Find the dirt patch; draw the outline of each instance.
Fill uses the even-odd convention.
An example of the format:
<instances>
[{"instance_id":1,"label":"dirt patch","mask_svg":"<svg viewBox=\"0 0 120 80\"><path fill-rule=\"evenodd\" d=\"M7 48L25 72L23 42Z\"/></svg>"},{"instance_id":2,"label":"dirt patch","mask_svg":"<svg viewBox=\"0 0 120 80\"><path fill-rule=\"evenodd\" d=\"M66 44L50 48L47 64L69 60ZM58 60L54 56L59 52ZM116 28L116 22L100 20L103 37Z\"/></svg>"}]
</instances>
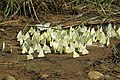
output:
<instances>
[{"instance_id":1,"label":"dirt patch","mask_svg":"<svg viewBox=\"0 0 120 80\"><path fill-rule=\"evenodd\" d=\"M108 77L103 78L103 80L119 80L120 78L120 53L119 51L117 52L114 50L113 45L119 44L120 40L115 39L111 39L111 45L110 45L107 47L98 47L100 46L94 47L88 47L88 49L90 53L87 55L82 55L78 58L74 59L72 58L72 54L65 54L61 55L55 54L46 54L46 57L44 58L38 58L28 61L26 59L26 55L22 55L21 52L21 50L19 46L19 42L17 42L16 37L17 34L19 30L23 30L23 27L14 26L11 26L7 27L0 27L0 29L3 29L2 31L0 30L0 40L1 46L3 41L5 41L6 45L6 47L5 51L2 52L0 58L0 80L5 76L8 75L10 75L16 78L16 80L89 80L88 75L89 72L92 71L98 71ZM12 52L10 52L10 46L12 46ZM116 47L120 49L120 46ZM36 52L35 54L37 54Z\"/></svg>"}]
</instances>

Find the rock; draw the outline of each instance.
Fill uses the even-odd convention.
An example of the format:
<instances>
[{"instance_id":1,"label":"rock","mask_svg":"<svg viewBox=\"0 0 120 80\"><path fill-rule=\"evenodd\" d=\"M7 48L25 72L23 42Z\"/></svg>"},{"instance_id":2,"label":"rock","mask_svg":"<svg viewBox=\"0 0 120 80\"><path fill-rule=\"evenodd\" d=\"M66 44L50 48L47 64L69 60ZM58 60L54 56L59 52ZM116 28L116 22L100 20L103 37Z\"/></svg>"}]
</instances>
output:
<instances>
[{"instance_id":1,"label":"rock","mask_svg":"<svg viewBox=\"0 0 120 80\"><path fill-rule=\"evenodd\" d=\"M91 71L88 73L88 77L92 80L93 80L96 79L94 80L102 78L105 76L103 74L97 71Z\"/></svg>"},{"instance_id":2,"label":"rock","mask_svg":"<svg viewBox=\"0 0 120 80\"><path fill-rule=\"evenodd\" d=\"M120 79L120 75L115 76Z\"/></svg>"},{"instance_id":3,"label":"rock","mask_svg":"<svg viewBox=\"0 0 120 80\"><path fill-rule=\"evenodd\" d=\"M47 74L43 74L41 77L41 79L45 79L49 77L49 75Z\"/></svg>"},{"instance_id":4,"label":"rock","mask_svg":"<svg viewBox=\"0 0 120 80\"><path fill-rule=\"evenodd\" d=\"M6 76L1 80L17 80L12 76Z\"/></svg>"}]
</instances>

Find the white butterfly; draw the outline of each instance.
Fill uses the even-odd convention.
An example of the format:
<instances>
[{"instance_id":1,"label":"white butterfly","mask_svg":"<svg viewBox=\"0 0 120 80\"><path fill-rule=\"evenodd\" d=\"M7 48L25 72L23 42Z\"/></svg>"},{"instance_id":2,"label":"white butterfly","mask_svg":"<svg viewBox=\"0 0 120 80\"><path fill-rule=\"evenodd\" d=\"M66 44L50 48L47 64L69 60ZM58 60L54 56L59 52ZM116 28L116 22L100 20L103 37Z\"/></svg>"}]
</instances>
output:
<instances>
[{"instance_id":1,"label":"white butterfly","mask_svg":"<svg viewBox=\"0 0 120 80\"><path fill-rule=\"evenodd\" d=\"M79 57L79 54L78 53L74 51L73 54L73 58L75 58Z\"/></svg>"},{"instance_id":2,"label":"white butterfly","mask_svg":"<svg viewBox=\"0 0 120 80\"><path fill-rule=\"evenodd\" d=\"M63 46L61 45L62 43L60 45L60 42L57 49L60 53L61 55L63 51Z\"/></svg>"},{"instance_id":3,"label":"white butterfly","mask_svg":"<svg viewBox=\"0 0 120 80\"><path fill-rule=\"evenodd\" d=\"M35 42L32 46L34 51L36 51L38 48L38 44L36 43Z\"/></svg>"},{"instance_id":4,"label":"white butterfly","mask_svg":"<svg viewBox=\"0 0 120 80\"><path fill-rule=\"evenodd\" d=\"M34 28L32 27L31 27L28 32L29 33L32 35L36 32Z\"/></svg>"},{"instance_id":5,"label":"white butterfly","mask_svg":"<svg viewBox=\"0 0 120 80\"><path fill-rule=\"evenodd\" d=\"M106 46L107 44L107 47L110 43L109 38L107 38Z\"/></svg>"},{"instance_id":6,"label":"white butterfly","mask_svg":"<svg viewBox=\"0 0 120 80\"><path fill-rule=\"evenodd\" d=\"M99 27L96 33L96 40L98 40L98 42L101 38L101 33L105 33L102 31L102 26L100 30Z\"/></svg>"},{"instance_id":7,"label":"white butterfly","mask_svg":"<svg viewBox=\"0 0 120 80\"><path fill-rule=\"evenodd\" d=\"M29 47L25 41L22 46L22 53L28 53Z\"/></svg>"},{"instance_id":8,"label":"white butterfly","mask_svg":"<svg viewBox=\"0 0 120 80\"><path fill-rule=\"evenodd\" d=\"M38 57L45 57L44 52L43 54L43 50L40 44L38 44L38 47L37 52L39 52Z\"/></svg>"},{"instance_id":9,"label":"white butterfly","mask_svg":"<svg viewBox=\"0 0 120 80\"><path fill-rule=\"evenodd\" d=\"M107 43L106 42L106 37L104 32L103 31L100 35L100 41L99 42L103 44Z\"/></svg>"},{"instance_id":10,"label":"white butterfly","mask_svg":"<svg viewBox=\"0 0 120 80\"><path fill-rule=\"evenodd\" d=\"M2 52L5 48L5 41L3 41L2 46L2 50L1 50Z\"/></svg>"},{"instance_id":11,"label":"white butterfly","mask_svg":"<svg viewBox=\"0 0 120 80\"><path fill-rule=\"evenodd\" d=\"M92 44L92 38L90 38L87 42L87 44L85 45L91 46Z\"/></svg>"},{"instance_id":12,"label":"white butterfly","mask_svg":"<svg viewBox=\"0 0 120 80\"><path fill-rule=\"evenodd\" d=\"M110 39L110 37L118 36L117 35L114 29L113 29L111 24L110 23L106 29L107 31L107 35Z\"/></svg>"},{"instance_id":13,"label":"white butterfly","mask_svg":"<svg viewBox=\"0 0 120 80\"><path fill-rule=\"evenodd\" d=\"M35 32L32 37L32 41L37 42L35 43L40 43L40 33L39 32Z\"/></svg>"},{"instance_id":14,"label":"white butterfly","mask_svg":"<svg viewBox=\"0 0 120 80\"><path fill-rule=\"evenodd\" d=\"M34 58L32 54L28 54L30 55L27 55L27 60L34 59Z\"/></svg>"},{"instance_id":15,"label":"white butterfly","mask_svg":"<svg viewBox=\"0 0 120 80\"><path fill-rule=\"evenodd\" d=\"M30 38L28 31L24 36L24 40L28 39L29 38Z\"/></svg>"},{"instance_id":16,"label":"white butterfly","mask_svg":"<svg viewBox=\"0 0 120 80\"><path fill-rule=\"evenodd\" d=\"M34 52L34 50L31 46L28 52L30 54Z\"/></svg>"},{"instance_id":17,"label":"white butterfly","mask_svg":"<svg viewBox=\"0 0 120 80\"><path fill-rule=\"evenodd\" d=\"M103 32L103 30L102 25L99 30L99 32Z\"/></svg>"},{"instance_id":18,"label":"white butterfly","mask_svg":"<svg viewBox=\"0 0 120 80\"><path fill-rule=\"evenodd\" d=\"M44 27L49 27L51 23L46 23L45 22Z\"/></svg>"},{"instance_id":19,"label":"white butterfly","mask_svg":"<svg viewBox=\"0 0 120 80\"><path fill-rule=\"evenodd\" d=\"M80 42L78 51L81 52L83 53L81 54L88 54L89 53L85 46L83 46Z\"/></svg>"},{"instance_id":20,"label":"white butterfly","mask_svg":"<svg viewBox=\"0 0 120 80\"><path fill-rule=\"evenodd\" d=\"M43 49L45 52L43 53L51 53L50 47L45 44L44 43Z\"/></svg>"},{"instance_id":21,"label":"white butterfly","mask_svg":"<svg viewBox=\"0 0 120 80\"><path fill-rule=\"evenodd\" d=\"M37 27L40 31L47 30L49 28L43 27Z\"/></svg>"},{"instance_id":22,"label":"white butterfly","mask_svg":"<svg viewBox=\"0 0 120 80\"><path fill-rule=\"evenodd\" d=\"M65 52L68 53L72 53L73 52L71 48L67 45L65 47Z\"/></svg>"},{"instance_id":23,"label":"white butterfly","mask_svg":"<svg viewBox=\"0 0 120 80\"><path fill-rule=\"evenodd\" d=\"M49 33L51 34L51 38L54 39L58 38L57 37L57 33L53 32L54 33Z\"/></svg>"},{"instance_id":24,"label":"white butterfly","mask_svg":"<svg viewBox=\"0 0 120 80\"><path fill-rule=\"evenodd\" d=\"M70 46L71 44L74 48L78 48L79 46L77 39L75 42L76 43L70 42Z\"/></svg>"},{"instance_id":25,"label":"white butterfly","mask_svg":"<svg viewBox=\"0 0 120 80\"><path fill-rule=\"evenodd\" d=\"M22 45L24 41L24 34L23 36L22 31L19 31L18 35L17 36L17 41L20 41L20 45Z\"/></svg>"},{"instance_id":26,"label":"white butterfly","mask_svg":"<svg viewBox=\"0 0 120 80\"><path fill-rule=\"evenodd\" d=\"M35 27L36 25L38 29L42 31L43 30L47 30L50 25L50 23L45 23L44 25L42 24L36 24Z\"/></svg>"},{"instance_id":27,"label":"white butterfly","mask_svg":"<svg viewBox=\"0 0 120 80\"><path fill-rule=\"evenodd\" d=\"M31 37L27 38L24 42L28 45L31 45L35 43L29 38Z\"/></svg>"},{"instance_id":28,"label":"white butterfly","mask_svg":"<svg viewBox=\"0 0 120 80\"><path fill-rule=\"evenodd\" d=\"M52 42L54 41L50 42L50 46L54 48L56 51L58 48L59 42Z\"/></svg>"},{"instance_id":29,"label":"white butterfly","mask_svg":"<svg viewBox=\"0 0 120 80\"><path fill-rule=\"evenodd\" d=\"M92 41L94 42L98 41L96 39L96 34L92 36Z\"/></svg>"},{"instance_id":30,"label":"white butterfly","mask_svg":"<svg viewBox=\"0 0 120 80\"><path fill-rule=\"evenodd\" d=\"M116 32L117 33L119 38L120 38L120 26Z\"/></svg>"},{"instance_id":31,"label":"white butterfly","mask_svg":"<svg viewBox=\"0 0 120 80\"><path fill-rule=\"evenodd\" d=\"M19 31L17 36L18 42L19 40L22 36L22 31Z\"/></svg>"}]
</instances>

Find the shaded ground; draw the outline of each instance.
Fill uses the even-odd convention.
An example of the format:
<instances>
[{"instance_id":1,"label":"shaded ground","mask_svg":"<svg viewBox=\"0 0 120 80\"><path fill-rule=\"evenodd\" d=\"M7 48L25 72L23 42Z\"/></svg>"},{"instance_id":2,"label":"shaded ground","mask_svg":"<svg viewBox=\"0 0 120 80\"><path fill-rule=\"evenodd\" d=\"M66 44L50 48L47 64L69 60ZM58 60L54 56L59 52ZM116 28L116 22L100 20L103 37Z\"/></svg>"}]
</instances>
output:
<instances>
[{"instance_id":1,"label":"shaded ground","mask_svg":"<svg viewBox=\"0 0 120 80\"><path fill-rule=\"evenodd\" d=\"M0 59L0 80L5 76L7 75L11 75L15 77L16 79L17 80L89 80L88 75L89 72L95 70L100 72L106 76L108 76L106 79L104 78L100 80L120 80L120 52L116 52L113 48L113 45L119 44L120 40L115 39L111 39L111 45L110 45L107 47L98 47L100 46L94 47L88 47L88 49L90 53L87 55L82 55L78 58L74 59L72 58L72 54L65 54L61 55L53 54L46 54L46 57L44 58L37 58L33 60L27 61L26 60L26 55L22 55L21 52L21 50L19 46L19 42L17 42L16 37L17 34L19 30L23 30L24 26L22 27L18 27L17 25L16 27L16 22L13 21L12 26L0 27L0 43L2 43L4 40L6 44L6 47L5 51L1 54ZM54 22L53 20L59 21L59 20L63 21L62 20L73 18L73 16L65 15L61 15L57 16L57 19L53 14L51 17L53 16L50 21L49 16L46 20L47 21ZM19 24L20 25L24 25L24 24L26 20L22 19L22 23ZM12 52L11 54L9 46L12 46ZM69 20L71 21L67 23L71 23L72 21L77 22L74 20ZM116 47L120 49L120 46ZM66 24L64 25L68 25L70 24ZM1 47L2 45L3 44L0 44ZM18 22L17 24L18 26ZM73 22L72 24L74 24ZM37 54L36 52L35 54ZM63 16L63 19L62 18Z\"/></svg>"}]
</instances>

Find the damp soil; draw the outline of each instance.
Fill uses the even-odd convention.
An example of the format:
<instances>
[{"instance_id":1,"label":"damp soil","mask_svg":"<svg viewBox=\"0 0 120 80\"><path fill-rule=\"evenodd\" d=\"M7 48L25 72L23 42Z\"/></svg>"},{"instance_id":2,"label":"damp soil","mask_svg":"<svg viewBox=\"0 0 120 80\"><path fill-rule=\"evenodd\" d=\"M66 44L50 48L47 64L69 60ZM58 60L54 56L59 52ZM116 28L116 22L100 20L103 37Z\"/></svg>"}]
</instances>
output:
<instances>
[{"instance_id":1,"label":"damp soil","mask_svg":"<svg viewBox=\"0 0 120 80\"><path fill-rule=\"evenodd\" d=\"M103 47L97 46L93 46L87 47L89 54L85 55L82 55L78 58L73 59L72 56L72 54L64 54L60 55L56 54L45 54L47 55L43 58L38 58L36 57L35 59L27 61L26 55L22 54L21 55L21 50L19 44L19 42L17 42L16 36L19 31L19 30L23 30L24 26L16 26L16 24L12 24L15 26L0 26L0 47L2 47L2 42L4 41L6 45L5 51L3 51L0 55L0 80L2 80L3 77L9 75L13 76L16 80L90 80L88 76L88 73L91 71L97 71L101 73L106 76L110 76L106 78L108 79L99 79L102 80L120 80L120 44L119 46L120 40L113 38L110 39L111 44L108 46ZM56 19L59 19L63 17L64 17L65 20L66 16L62 16L62 17ZM12 47L12 53L11 50L10 50L11 48L9 47ZM23 22L22 22L21 25L25 23ZM37 56L37 53L33 53L36 54ZM47 19L48 21L50 20L48 19Z\"/></svg>"}]
</instances>

